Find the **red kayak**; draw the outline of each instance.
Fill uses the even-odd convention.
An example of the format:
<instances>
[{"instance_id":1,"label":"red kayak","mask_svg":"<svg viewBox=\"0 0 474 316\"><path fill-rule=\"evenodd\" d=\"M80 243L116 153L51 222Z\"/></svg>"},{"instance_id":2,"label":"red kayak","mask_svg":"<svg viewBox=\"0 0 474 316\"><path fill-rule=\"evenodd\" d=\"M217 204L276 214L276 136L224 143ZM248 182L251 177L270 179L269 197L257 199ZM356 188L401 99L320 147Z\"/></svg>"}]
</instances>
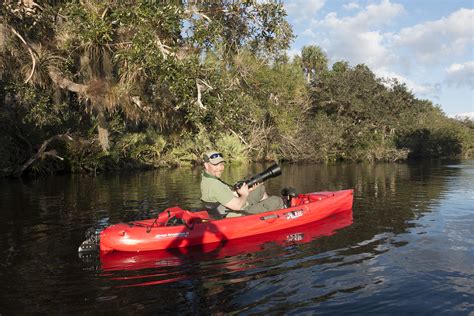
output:
<instances>
[{"instance_id":1,"label":"red kayak","mask_svg":"<svg viewBox=\"0 0 474 316\"><path fill-rule=\"evenodd\" d=\"M304 244L324 236L331 236L338 230L345 228L352 224L352 210L348 210L336 214L316 222L274 232L232 240L189 247L140 252L123 252L119 251L105 252L100 252L100 260L103 271L122 271L126 270L131 271L145 269L151 269L160 267L179 266L191 260L202 261L206 261L238 256L244 254L252 254L266 249L268 244L284 246L298 244Z\"/></svg>"},{"instance_id":2,"label":"red kayak","mask_svg":"<svg viewBox=\"0 0 474 316\"><path fill-rule=\"evenodd\" d=\"M300 194L292 199L291 207L263 213L232 218L216 219L211 218L207 211L192 212L176 207L169 208L159 214L158 218L119 224L109 226L100 233L100 251L124 251L131 252L156 250L176 248L207 244L263 234L282 230L315 222L341 212L352 209L353 199L353 190L341 190L341 191Z\"/></svg>"}]
</instances>

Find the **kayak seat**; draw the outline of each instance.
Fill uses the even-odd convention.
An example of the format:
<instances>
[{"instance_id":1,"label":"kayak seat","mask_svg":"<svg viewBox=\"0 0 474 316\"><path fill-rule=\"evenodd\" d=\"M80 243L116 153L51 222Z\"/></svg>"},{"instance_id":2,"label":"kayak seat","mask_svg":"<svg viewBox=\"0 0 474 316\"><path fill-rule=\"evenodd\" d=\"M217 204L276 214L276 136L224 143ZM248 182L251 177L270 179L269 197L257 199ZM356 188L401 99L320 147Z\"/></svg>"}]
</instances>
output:
<instances>
[{"instance_id":1,"label":"kayak seat","mask_svg":"<svg viewBox=\"0 0 474 316\"><path fill-rule=\"evenodd\" d=\"M164 211L158 215L156 222L156 226L170 226L183 225L190 226L196 223L200 223L209 221L210 219L209 215L207 211L201 211L193 212L181 209L181 208L176 206L176 207L169 208Z\"/></svg>"},{"instance_id":2,"label":"kayak seat","mask_svg":"<svg viewBox=\"0 0 474 316\"><path fill-rule=\"evenodd\" d=\"M292 199L296 197L297 195L296 189L295 189L291 187L284 187L281 191L280 193L283 201L283 204L284 208L288 208L292 206Z\"/></svg>"},{"instance_id":3,"label":"kayak seat","mask_svg":"<svg viewBox=\"0 0 474 316\"><path fill-rule=\"evenodd\" d=\"M332 194L300 194L295 197L292 198L291 202L291 206L293 207L295 206L307 204L313 202L320 201L324 199L328 198L334 195L334 194L330 193Z\"/></svg>"},{"instance_id":4,"label":"kayak seat","mask_svg":"<svg viewBox=\"0 0 474 316\"><path fill-rule=\"evenodd\" d=\"M220 205L220 203L218 202L209 202L202 200L201 200L203 207L208 213L210 217L211 218L217 220L225 218L227 214L222 214L224 213L219 212L218 208Z\"/></svg>"},{"instance_id":5,"label":"kayak seat","mask_svg":"<svg viewBox=\"0 0 474 316\"><path fill-rule=\"evenodd\" d=\"M200 223L209 221L210 218L208 212L206 211L193 212L187 211L183 211L181 217L185 223L186 222L189 225L196 223Z\"/></svg>"}]
</instances>

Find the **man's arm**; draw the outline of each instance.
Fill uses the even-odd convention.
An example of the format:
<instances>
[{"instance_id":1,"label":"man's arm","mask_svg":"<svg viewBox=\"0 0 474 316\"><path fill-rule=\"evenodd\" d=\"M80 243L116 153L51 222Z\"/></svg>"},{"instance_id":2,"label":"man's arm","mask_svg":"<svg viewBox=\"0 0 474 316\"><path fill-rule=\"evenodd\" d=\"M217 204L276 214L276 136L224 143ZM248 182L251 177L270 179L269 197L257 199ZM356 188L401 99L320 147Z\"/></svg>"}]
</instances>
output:
<instances>
[{"instance_id":1,"label":"man's arm","mask_svg":"<svg viewBox=\"0 0 474 316\"><path fill-rule=\"evenodd\" d=\"M238 188L236 195L232 200L225 204L222 204L227 208L233 210L241 210L246 206L249 193L253 191L258 187L262 184L261 183L255 184L250 189L246 183L245 182L239 190ZM265 191L263 198L262 196L262 200L263 200L269 197L268 196Z\"/></svg>"},{"instance_id":2,"label":"man's arm","mask_svg":"<svg viewBox=\"0 0 474 316\"><path fill-rule=\"evenodd\" d=\"M232 200L225 204L222 204L227 208L233 210L242 210L246 205L248 196L251 190L249 190L248 186L244 182L244 184L241 188L237 190L238 195L232 198Z\"/></svg>"}]
</instances>

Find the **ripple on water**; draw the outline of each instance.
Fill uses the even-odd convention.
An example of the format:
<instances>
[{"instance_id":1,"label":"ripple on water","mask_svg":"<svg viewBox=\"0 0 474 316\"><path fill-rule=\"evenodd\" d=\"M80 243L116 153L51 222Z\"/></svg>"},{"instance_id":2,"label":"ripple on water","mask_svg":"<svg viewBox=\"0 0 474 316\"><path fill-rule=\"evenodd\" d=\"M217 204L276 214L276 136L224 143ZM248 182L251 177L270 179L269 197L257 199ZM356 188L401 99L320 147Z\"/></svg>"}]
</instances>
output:
<instances>
[{"instance_id":1,"label":"ripple on water","mask_svg":"<svg viewBox=\"0 0 474 316\"><path fill-rule=\"evenodd\" d=\"M255 247L250 243L240 244L236 252L185 255L146 258L134 256L118 264L111 262L108 268L100 261L80 262L76 252L87 229L103 222L117 222L134 209L146 212L150 216L172 203L192 208L199 200L199 171L179 170L90 177L67 177L23 183L17 182L0 183L2 210L0 214L4 229L0 233L2 314L39 313L61 313L84 314L97 312L115 314L225 314L380 314L456 314L467 315L474 310L473 276L474 248L474 161L444 166L436 163L418 164L291 165L283 167L283 176L270 181L267 187L276 192L288 183L302 192L355 187L353 223L336 230L333 234L315 237L307 243L285 243L272 239ZM228 174L246 175L248 170L243 167Z\"/></svg>"}]
</instances>

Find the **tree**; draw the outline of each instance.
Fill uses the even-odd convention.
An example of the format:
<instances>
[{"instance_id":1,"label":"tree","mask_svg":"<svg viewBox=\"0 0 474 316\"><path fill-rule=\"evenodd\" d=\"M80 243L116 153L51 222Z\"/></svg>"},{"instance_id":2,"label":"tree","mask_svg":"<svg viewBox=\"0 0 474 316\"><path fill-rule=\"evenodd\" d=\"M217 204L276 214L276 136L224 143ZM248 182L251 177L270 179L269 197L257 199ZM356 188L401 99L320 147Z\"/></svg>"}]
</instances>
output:
<instances>
[{"instance_id":1,"label":"tree","mask_svg":"<svg viewBox=\"0 0 474 316\"><path fill-rule=\"evenodd\" d=\"M284 18L286 14L281 3L248 1L237 2L205 3L194 1L171 3L156 1L136 1L132 7L127 2L107 1L61 1L39 4L32 1L22 2L7 0L2 9L2 24L9 32L9 45L2 57L3 65L12 65L5 71L14 73L18 64L25 70L24 84L50 91L51 96L59 88L62 100L50 100L49 106L67 99L76 101L97 127L98 137L103 150L107 152L110 147L109 123L114 113L120 113L128 124L144 124L156 127L164 133L172 133L185 129L194 130L207 106L203 103L205 92L212 90L214 83L205 79L211 77L202 63L203 56L213 53L228 61L245 46L254 54L275 60L283 54L293 37L291 28ZM21 102L18 92L11 90L12 101Z\"/></svg>"},{"instance_id":2,"label":"tree","mask_svg":"<svg viewBox=\"0 0 474 316\"><path fill-rule=\"evenodd\" d=\"M309 83L317 77L320 76L323 71L327 70L327 66L328 60L325 54L320 47L312 45L307 46L303 46L301 54L302 64L304 71L306 75L307 81Z\"/></svg>"}]
</instances>

